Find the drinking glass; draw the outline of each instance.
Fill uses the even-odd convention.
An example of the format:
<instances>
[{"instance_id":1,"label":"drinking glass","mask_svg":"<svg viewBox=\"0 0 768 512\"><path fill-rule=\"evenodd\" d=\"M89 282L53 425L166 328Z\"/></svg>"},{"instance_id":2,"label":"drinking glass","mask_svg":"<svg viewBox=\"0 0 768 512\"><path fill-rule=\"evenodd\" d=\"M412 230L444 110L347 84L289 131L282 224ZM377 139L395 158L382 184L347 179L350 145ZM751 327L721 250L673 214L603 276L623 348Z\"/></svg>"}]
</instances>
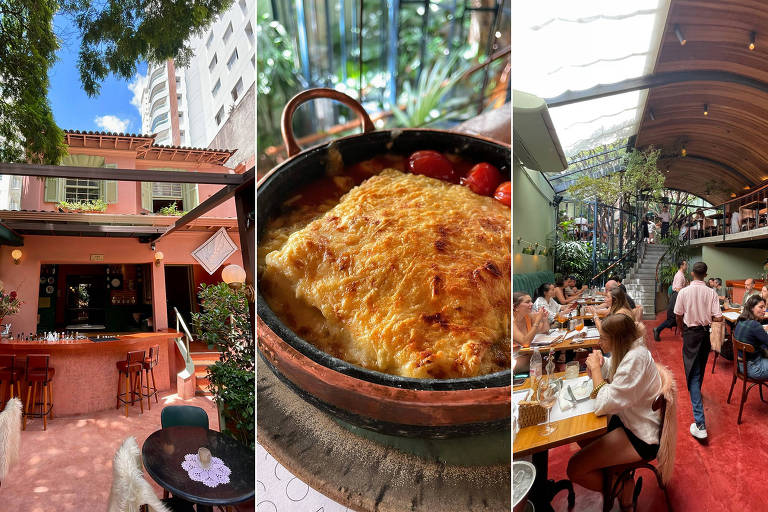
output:
<instances>
[{"instance_id":1,"label":"drinking glass","mask_svg":"<svg viewBox=\"0 0 768 512\"><path fill-rule=\"evenodd\" d=\"M584 325L584 320L582 319L577 319L576 322L575 328L577 331L581 331L583 329Z\"/></svg>"},{"instance_id":2,"label":"drinking glass","mask_svg":"<svg viewBox=\"0 0 768 512\"><path fill-rule=\"evenodd\" d=\"M574 360L575 361L570 361L566 363L565 370L565 378L566 380L578 378L579 372L579 362Z\"/></svg>"},{"instance_id":3,"label":"drinking glass","mask_svg":"<svg viewBox=\"0 0 768 512\"><path fill-rule=\"evenodd\" d=\"M540 383L538 389L538 398L540 405L547 410L547 422L541 431L541 435L545 436L549 435L557 429L551 425L551 410L554 405L557 398L558 387L556 380L544 379Z\"/></svg>"}]
</instances>

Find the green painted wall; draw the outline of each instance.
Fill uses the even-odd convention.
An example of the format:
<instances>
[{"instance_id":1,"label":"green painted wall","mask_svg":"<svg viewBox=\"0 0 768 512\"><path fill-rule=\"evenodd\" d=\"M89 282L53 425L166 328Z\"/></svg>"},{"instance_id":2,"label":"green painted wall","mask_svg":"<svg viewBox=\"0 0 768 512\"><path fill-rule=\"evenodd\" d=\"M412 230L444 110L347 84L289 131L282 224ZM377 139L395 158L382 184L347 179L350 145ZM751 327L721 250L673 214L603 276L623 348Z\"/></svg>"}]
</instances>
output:
<instances>
[{"instance_id":1,"label":"green painted wall","mask_svg":"<svg viewBox=\"0 0 768 512\"><path fill-rule=\"evenodd\" d=\"M763 272L763 263L768 257L768 250L704 246L701 249L701 256L700 260L705 262L708 267L708 277L720 277L724 282L728 280L739 280L749 278L759 278Z\"/></svg>"},{"instance_id":2,"label":"green painted wall","mask_svg":"<svg viewBox=\"0 0 768 512\"><path fill-rule=\"evenodd\" d=\"M524 273L548 270L553 270L553 257L520 254L526 244L517 244L518 237L530 242L537 242L545 247L547 236L554 231L555 214L554 209L550 204L555 193L539 171L531 171L516 162L513 168L513 266L514 273Z\"/></svg>"}]
</instances>

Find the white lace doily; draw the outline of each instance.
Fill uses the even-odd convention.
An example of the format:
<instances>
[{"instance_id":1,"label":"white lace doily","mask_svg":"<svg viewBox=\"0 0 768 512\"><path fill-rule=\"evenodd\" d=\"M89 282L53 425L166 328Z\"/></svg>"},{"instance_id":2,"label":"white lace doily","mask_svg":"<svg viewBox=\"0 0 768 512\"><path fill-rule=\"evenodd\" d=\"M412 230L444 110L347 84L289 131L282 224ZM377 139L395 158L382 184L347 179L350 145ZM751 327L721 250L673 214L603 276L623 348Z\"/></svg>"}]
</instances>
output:
<instances>
[{"instance_id":1,"label":"white lace doily","mask_svg":"<svg viewBox=\"0 0 768 512\"><path fill-rule=\"evenodd\" d=\"M206 469L202 467L197 453L185 455L184 460L181 464L182 468L187 471L190 478L194 481L201 482L205 485L212 488L222 484L229 483L231 471L220 458L211 456L211 465Z\"/></svg>"}]
</instances>

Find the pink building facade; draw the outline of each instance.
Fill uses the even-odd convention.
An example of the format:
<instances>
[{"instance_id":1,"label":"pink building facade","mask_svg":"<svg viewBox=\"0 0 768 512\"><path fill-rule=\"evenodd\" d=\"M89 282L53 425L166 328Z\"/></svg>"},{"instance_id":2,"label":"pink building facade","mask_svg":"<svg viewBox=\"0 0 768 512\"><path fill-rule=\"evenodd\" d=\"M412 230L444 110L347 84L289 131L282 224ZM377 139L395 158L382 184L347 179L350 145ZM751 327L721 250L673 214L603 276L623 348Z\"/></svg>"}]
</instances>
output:
<instances>
[{"instance_id":1,"label":"pink building facade","mask_svg":"<svg viewBox=\"0 0 768 512\"><path fill-rule=\"evenodd\" d=\"M24 239L21 247L0 245L0 278L6 291L15 290L23 303L20 313L1 320L12 324L11 333L32 333L49 330L63 330L87 318L86 323L102 323L108 331L125 330L109 327L126 326L126 317L139 329L156 331L175 326L175 318L168 318L177 303L188 312L197 310L195 297L200 284L220 282L221 269L231 262L243 266L234 200L230 199L195 220L186 227L152 243L155 238L179 218L158 214L159 208L175 203L180 210L189 211L222 188L218 185L87 180L24 177L20 211L0 211L0 221ZM154 146L152 136L95 133L65 132L69 153L61 165L106 168L135 169L138 174L148 170L159 170L216 173L237 173L245 169L229 169L223 165L234 151ZM212 274L205 270L191 254L223 227L237 248ZM62 201L100 199L108 204L104 213L74 213L62 210ZM16 264L11 254L14 249L21 249L22 257ZM162 261L155 256L162 252Z\"/></svg>"}]
</instances>

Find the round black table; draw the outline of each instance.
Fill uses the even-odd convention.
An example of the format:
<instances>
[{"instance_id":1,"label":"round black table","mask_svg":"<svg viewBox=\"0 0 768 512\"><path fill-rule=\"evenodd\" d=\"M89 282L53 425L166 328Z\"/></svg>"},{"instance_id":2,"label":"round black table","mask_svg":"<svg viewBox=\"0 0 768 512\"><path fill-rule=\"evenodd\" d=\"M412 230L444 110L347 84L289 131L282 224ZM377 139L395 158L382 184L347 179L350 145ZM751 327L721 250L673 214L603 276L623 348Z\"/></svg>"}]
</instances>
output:
<instances>
[{"instance_id":1,"label":"round black table","mask_svg":"<svg viewBox=\"0 0 768 512\"><path fill-rule=\"evenodd\" d=\"M162 487L178 497L198 505L198 511L205 510L214 505L229 505L241 503L255 497L255 457L254 452L234 439L219 432L198 427L177 426L162 429L153 433L147 438L142 447L142 457L144 466L151 477ZM231 469L230 482L211 488L202 483L191 480L186 470L181 467L185 455L196 453L200 447L207 447L213 456L220 458Z\"/></svg>"}]
</instances>

